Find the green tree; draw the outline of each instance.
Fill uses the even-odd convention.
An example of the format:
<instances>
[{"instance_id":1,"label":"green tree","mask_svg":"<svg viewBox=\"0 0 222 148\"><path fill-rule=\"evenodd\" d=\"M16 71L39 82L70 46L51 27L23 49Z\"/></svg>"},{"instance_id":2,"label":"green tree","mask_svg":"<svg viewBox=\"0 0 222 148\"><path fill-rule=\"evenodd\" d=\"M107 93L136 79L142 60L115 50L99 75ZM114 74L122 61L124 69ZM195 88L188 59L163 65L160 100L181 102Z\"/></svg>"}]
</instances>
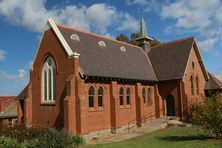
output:
<instances>
[{"instance_id":1,"label":"green tree","mask_svg":"<svg viewBox=\"0 0 222 148\"><path fill-rule=\"evenodd\" d=\"M139 33L134 33L136 32L130 34L132 35L129 37L131 37L130 42L130 43L134 45L138 45L138 41L137 43L136 39L139 38Z\"/></svg>"},{"instance_id":2,"label":"green tree","mask_svg":"<svg viewBox=\"0 0 222 148\"><path fill-rule=\"evenodd\" d=\"M138 45L138 41L137 43L136 39L139 38L139 33L135 32L133 32L132 34L131 32L130 38L129 40L128 36L122 33L118 36L117 37L116 39L123 42L129 43L135 45L139 46ZM153 37L153 39L150 43L151 46L153 46L161 44L161 42Z\"/></svg>"},{"instance_id":3,"label":"green tree","mask_svg":"<svg viewBox=\"0 0 222 148\"><path fill-rule=\"evenodd\" d=\"M118 40L124 42L129 43L129 41L128 36L122 33L118 36L117 36L116 40Z\"/></svg>"},{"instance_id":4,"label":"green tree","mask_svg":"<svg viewBox=\"0 0 222 148\"><path fill-rule=\"evenodd\" d=\"M203 102L198 102L198 104L192 104L190 108L190 112L191 118L193 123L199 125L204 130L211 133L212 134L217 137L222 137L222 99L221 95L217 94L203 99Z\"/></svg>"}]
</instances>

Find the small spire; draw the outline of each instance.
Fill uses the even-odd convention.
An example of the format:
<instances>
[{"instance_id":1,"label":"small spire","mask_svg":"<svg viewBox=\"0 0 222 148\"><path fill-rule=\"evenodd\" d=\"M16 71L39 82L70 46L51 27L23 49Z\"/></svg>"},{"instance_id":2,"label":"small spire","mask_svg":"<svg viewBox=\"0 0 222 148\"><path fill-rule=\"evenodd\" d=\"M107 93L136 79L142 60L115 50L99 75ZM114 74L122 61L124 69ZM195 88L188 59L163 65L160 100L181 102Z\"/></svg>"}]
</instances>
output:
<instances>
[{"instance_id":1,"label":"small spire","mask_svg":"<svg viewBox=\"0 0 222 148\"><path fill-rule=\"evenodd\" d=\"M147 54L149 52L151 48L150 47L150 43L153 39L148 36L146 26L145 20L144 19L142 14L140 28L139 36L136 40L138 44L138 46L142 47Z\"/></svg>"},{"instance_id":2,"label":"small spire","mask_svg":"<svg viewBox=\"0 0 222 148\"><path fill-rule=\"evenodd\" d=\"M143 15L141 19L140 29L140 33L139 34L140 38L148 37L146 26L145 19L144 21Z\"/></svg>"}]
</instances>

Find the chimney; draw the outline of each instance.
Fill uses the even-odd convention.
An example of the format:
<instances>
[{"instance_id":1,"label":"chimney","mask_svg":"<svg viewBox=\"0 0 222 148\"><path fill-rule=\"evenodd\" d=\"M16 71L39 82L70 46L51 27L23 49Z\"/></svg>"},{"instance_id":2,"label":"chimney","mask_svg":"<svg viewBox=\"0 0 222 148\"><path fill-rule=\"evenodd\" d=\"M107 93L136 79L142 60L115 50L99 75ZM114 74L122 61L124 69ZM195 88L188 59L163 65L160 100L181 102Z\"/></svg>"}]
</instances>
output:
<instances>
[{"instance_id":1,"label":"chimney","mask_svg":"<svg viewBox=\"0 0 222 148\"><path fill-rule=\"evenodd\" d=\"M153 39L149 37L148 36L146 26L145 20L144 19L142 15L140 27L139 37L135 40L137 41L139 46L143 48L143 50L147 53L149 52L151 48L150 47L150 41L154 40Z\"/></svg>"}]
</instances>

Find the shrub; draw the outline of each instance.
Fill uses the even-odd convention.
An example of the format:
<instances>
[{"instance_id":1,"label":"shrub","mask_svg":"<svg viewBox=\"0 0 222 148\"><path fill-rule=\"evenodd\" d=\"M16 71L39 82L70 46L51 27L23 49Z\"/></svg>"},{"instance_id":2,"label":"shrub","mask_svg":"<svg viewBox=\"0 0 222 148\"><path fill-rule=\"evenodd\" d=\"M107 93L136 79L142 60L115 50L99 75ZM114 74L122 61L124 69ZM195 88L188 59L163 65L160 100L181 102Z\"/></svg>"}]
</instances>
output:
<instances>
[{"instance_id":1,"label":"shrub","mask_svg":"<svg viewBox=\"0 0 222 148\"><path fill-rule=\"evenodd\" d=\"M197 124L201 126L205 131L209 132L215 136L218 137L222 137L222 99L220 95L213 95L213 96L206 98L203 99L203 102L196 105L194 105L190 108L192 120L194 124Z\"/></svg>"},{"instance_id":2,"label":"shrub","mask_svg":"<svg viewBox=\"0 0 222 148\"><path fill-rule=\"evenodd\" d=\"M34 139L32 140L25 140L25 141L21 143L21 147L24 148L41 148L41 144L39 139Z\"/></svg>"},{"instance_id":3,"label":"shrub","mask_svg":"<svg viewBox=\"0 0 222 148\"><path fill-rule=\"evenodd\" d=\"M0 128L0 136L5 136L17 139L20 143L21 142L25 140L29 140L34 138L38 138L45 130L44 129L35 127L27 128L23 125L16 125L12 127L4 127Z\"/></svg>"},{"instance_id":4,"label":"shrub","mask_svg":"<svg viewBox=\"0 0 222 148\"><path fill-rule=\"evenodd\" d=\"M0 138L0 147L3 148L19 148L20 146L20 144L16 139L8 137L2 136Z\"/></svg>"},{"instance_id":5,"label":"shrub","mask_svg":"<svg viewBox=\"0 0 222 148\"><path fill-rule=\"evenodd\" d=\"M60 148L65 148L70 146L71 144L71 138L69 134L64 130L58 131L54 129L50 129L52 128L48 129L47 130L40 138L40 143L41 147L45 147Z\"/></svg>"},{"instance_id":6,"label":"shrub","mask_svg":"<svg viewBox=\"0 0 222 148\"><path fill-rule=\"evenodd\" d=\"M72 144L77 146L78 147L80 145L84 144L85 142L84 138L82 136L78 135L74 136L73 136L71 140L71 142Z\"/></svg>"}]
</instances>

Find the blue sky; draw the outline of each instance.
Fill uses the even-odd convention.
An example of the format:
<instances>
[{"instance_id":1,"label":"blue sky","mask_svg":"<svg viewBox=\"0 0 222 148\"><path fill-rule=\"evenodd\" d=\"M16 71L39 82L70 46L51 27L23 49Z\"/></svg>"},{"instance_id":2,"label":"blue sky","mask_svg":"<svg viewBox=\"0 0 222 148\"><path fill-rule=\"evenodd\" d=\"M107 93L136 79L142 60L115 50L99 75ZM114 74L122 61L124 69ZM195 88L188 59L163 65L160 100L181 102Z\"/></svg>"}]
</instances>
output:
<instances>
[{"instance_id":1,"label":"blue sky","mask_svg":"<svg viewBox=\"0 0 222 148\"><path fill-rule=\"evenodd\" d=\"M29 70L31 66L38 47L43 29L47 21L47 18L52 17L56 22L78 28L84 29L96 33L111 37L115 37L121 33L129 34L139 30L139 23L141 16L140 10L143 9L143 15L146 21L149 36L154 37L163 42L174 40L190 36L195 36L202 54L206 66L209 71L215 74L222 79L222 47L221 43L222 39L222 2L219 0L188 0L173 0L110 0L56 0L0 0L0 83L0 95L17 95L29 81Z\"/></svg>"}]
</instances>

